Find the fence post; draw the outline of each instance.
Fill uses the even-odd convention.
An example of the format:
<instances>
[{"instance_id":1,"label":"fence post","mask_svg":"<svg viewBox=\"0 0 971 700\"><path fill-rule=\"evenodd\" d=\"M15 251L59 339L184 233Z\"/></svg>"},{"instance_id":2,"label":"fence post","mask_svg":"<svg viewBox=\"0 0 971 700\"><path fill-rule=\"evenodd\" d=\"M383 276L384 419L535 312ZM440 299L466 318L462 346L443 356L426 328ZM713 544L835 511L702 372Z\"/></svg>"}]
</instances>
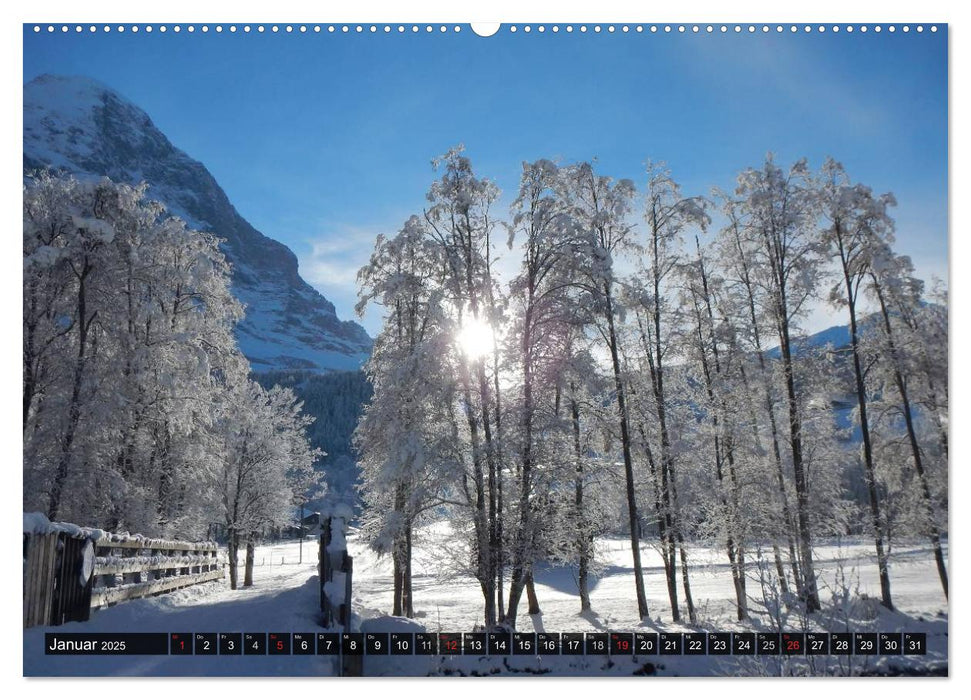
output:
<instances>
[{"instance_id":1,"label":"fence post","mask_svg":"<svg viewBox=\"0 0 971 700\"><path fill-rule=\"evenodd\" d=\"M352 612L352 593L353 559L348 554L346 547L346 527L343 518L331 517L321 522L321 534L319 544L319 559L320 599L323 627L338 625L346 631L350 628ZM345 655L341 653L339 664L339 671L342 676L360 676L363 672L363 655ZM343 588L339 591L334 590L336 586L331 586L328 595L328 584L334 584L338 574L343 575ZM334 548L335 540L339 535L340 548Z\"/></svg>"},{"instance_id":2,"label":"fence post","mask_svg":"<svg viewBox=\"0 0 971 700\"><path fill-rule=\"evenodd\" d=\"M353 558L349 556L345 550L343 554L343 564L345 580L344 601L339 610L341 624L346 631L350 627L352 606L351 601L353 565ZM341 675L348 677L358 677L363 676L364 654L356 655L342 655L341 664Z\"/></svg>"},{"instance_id":3,"label":"fence post","mask_svg":"<svg viewBox=\"0 0 971 700\"><path fill-rule=\"evenodd\" d=\"M327 597L324 589L326 582L330 581L332 577L332 573L330 569L330 559L327 552L327 547L330 541L331 527L330 518L322 523L322 530L319 541L319 563L320 605L323 616L323 627L329 627L332 623L330 616L327 601Z\"/></svg>"},{"instance_id":4,"label":"fence post","mask_svg":"<svg viewBox=\"0 0 971 700\"><path fill-rule=\"evenodd\" d=\"M323 627L329 627L335 624L345 626L349 623L350 595L350 560L346 548L346 532L343 519L331 517L325 522L320 542L319 558L320 580L320 596ZM343 574L344 580L343 601L332 600L339 597L331 586L332 595L327 594L327 584L335 582L336 574ZM335 539L339 534L342 545L340 549L335 548ZM343 605L348 606L348 613L344 612Z\"/></svg>"},{"instance_id":5,"label":"fence post","mask_svg":"<svg viewBox=\"0 0 971 700\"><path fill-rule=\"evenodd\" d=\"M351 617L351 602L352 586L353 558L349 556L345 550L343 559L345 580L344 601L340 609L340 624L346 628L349 626Z\"/></svg>"},{"instance_id":6,"label":"fence post","mask_svg":"<svg viewBox=\"0 0 971 700\"><path fill-rule=\"evenodd\" d=\"M52 614L51 608L53 593L58 533L43 533L41 534L24 534L25 557L24 562L24 588L23 592L24 604L24 616L23 623L25 628L37 625L46 625L50 623Z\"/></svg>"},{"instance_id":7,"label":"fence post","mask_svg":"<svg viewBox=\"0 0 971 700\"><path fill-rule=\"evenodd\" d=\"M24 535L24 598L23 620L24 628L39 625L59 625L69 621L85 621L89 619L94 579L93 557L87 572L84 566L85 554L93 554L93 546L88 538L70 536L62 532Z\"/></svg>"},{"instance_id":8,"label":"fence post","mask_svg":"<svg viewBox=\"0 0 971 700\"><path fill-rule=\"evenodd\" d=\"M55 582L54 610L51 623L57 625L70 621L85 621L89 619L94 573L93 566L86 577L83 572L85 552L92 540L82 537L72 537L60 532L58 549L60 554Z\"/></svg>"}]
</instances>

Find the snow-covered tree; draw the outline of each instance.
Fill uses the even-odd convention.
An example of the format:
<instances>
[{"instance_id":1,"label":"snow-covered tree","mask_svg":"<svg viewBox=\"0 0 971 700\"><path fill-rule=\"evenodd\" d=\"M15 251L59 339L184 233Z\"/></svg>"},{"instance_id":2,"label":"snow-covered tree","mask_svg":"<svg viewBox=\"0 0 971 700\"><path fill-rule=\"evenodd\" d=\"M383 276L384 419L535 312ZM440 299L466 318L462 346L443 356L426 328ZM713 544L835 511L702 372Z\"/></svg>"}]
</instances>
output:
<instances>
[{"instance_id":1,"label":"snow-covered tree","mask_svg":"<svg viewBox=\"0 0 971 700\"><path fill-rule=\"evenodd\" d=\"M303 413L291 390L278 387L266 390L253 380L244 380L241 384L227 387L219 396L217 427L220 440L217 448L222 462L214 472L210 491L221 512L228 539L230 583L234 590L238 584L238 546L244 540L246 545L246 585L252 584L253 538L263 527L284 525L292 520L294 506L305 491L313 485L313 465L318 455L306 438L305 429L314 419Z\"/></svg>"},{"instance_id":2,"label":"snow-covered tree","mask_svg":"<svg viewBox=\"0 0 971 700\"><path fill-rule=\"evenodd\" d=\"M619 306L616 264L619 258L631 253L636 246L630 217L635 191L634 183L627 179L616 180L596 173L589 162L570 167L566 174L566 191L576 222L583 235L583 245L579 252L590 261L583 267L585 299L596 320L595 326L609 355L612 372L627 500L627 519L629 524L633 563L635 592L639 618L649 615L640 554L640 515L637 503L628 398L621 361L622 352L618 327L623 311Z\"/></svg>"},{"instance_id":3,"label":"snow-covered tree","mask_svg":"<svg viewBox=\"0 0 971 700\"><path fill-rule=\"evenodd\" d=\"M264 392L246 378L250 367L236 345L234 329L243 309L230 292L229 266L214 236L193 230L145 197L146 189L107 181L89 182L43 173L26 180L24 192L24 507L47 510L48 516L112 530L124 529L150 535L196 539L211 534L213 524L223 523L236 541L268 524L291 519L294 491L304 488L316 454L306 442L305 429L311 419L302 413L289 392L273 389Z\"/></svg>"},{"instance_id":4,"label":"snow-covered tree","mask_svg":"<svg viewBox=\"0 0 971 700\"><path fill-rule=\"evenodd\" d=\"M886 207L896 204L891 194L875 197L868 187L851 183L841 164L829 158L823 165L820 187L823 222L822 242L828 255L836 261L839 272L839 280L830 291L829 299L832 304L846 309L849 317L850 349L854 375L858 417L862 439L864 479L867 487L872 531L878 563L882 602L885 607L893 609L887 553L884 542L885 523L881 511L880 496L875 471L872 436L868 411L868 396L861 348L860 309L862 287L868 277L875 250L879 248L892 225Z\"/></svg>"},{"instance_id":5,"label":"snow-covered tree","mask_svg":"<svg viewBox=\"0 0 971 700\"><path fill-rule=\"evenodd\" d=\"M745 411L739 411L740 401L747 393L744 355L738 341L738 331L733 326L733 299L727 299L730 291L723 279L714 270L714 265L696 235L695 242L695 259L683 265L680 270L683 280L683 303L689 310L691 330L686 333L685 353L691 372L701 379L695 383L703 388L695 402L701 414L698 430L710 446L715 477L714 490L717 496L710 518L716 536L724 541L736 596L736 610L739 621L748 616L745 561L747 535L743 480L744 443L753 435L744 429Z\"/></svg>"},{"instance_id":6,"label":"snow-covered tree","mask_svg":"<svg viewBox=\"0 0 971 700\"><path fill-rule=\"evenodd\" d=\"M494 386L489 380L486 360L492 356L488 346L494 344L494 326L497 316L491 269L492 236L495 223L491 209L499 194L495 184L476 175L469 160L458 146L433 162L443 175L432 184L427 196L429 205L423 214L429 239L437 248L441 262L439 284L452 328L456 373L467 433L471 488L466 490L473 528L474 571L486 601L484 615L486 627L497 623L500 602L497 598L499 534L498 519L500 459Z\"/></svg>"},{"instance_id":7,"label":"snow-covered tree","mask_svg":"<svg viewBox=\"0 0 971 700\"><path fill-rule=\"evenodd\" d=\"M510 365L517 371L522 394L514 404L519 418L516 437L515 507L509 507L517 519L512 532L512 567L509 598L505 621L514 627L520 596L530 580L533 561L540 553L538 533L542 519L538 518L537 469L550 471L557 458L543 447L556 443L553 409L560 385L557 374L566 362L570 341L584 320L578 313L576 280L584 261L580 254L584 241L564 192L564 172L550 160L524 164L518 196L514 202L509 242L511 248L517 235L521 240L522 262L520 273L510 282L510 300L513 315L509 334ZM584 563L590 556L584 553L580 558ZM539 612L531 605L531 613Z\"/></svg>"},{"instance_id":8,"label":"snow-covered tree","mask_svg":"<svg viewBox=\"0 0 971 700\"><path fill-rule=\"evenodd\" d=\"M111 528L124 527L149 534L200 535L211 520L197 497L208 461L202 446L212 423L212 398L227 377L240 377L248 369L231 333L242 309L230 293L228 267L212 236L190 230L156 203L145 200L145 189L104 181L93 183L41 174L26 183L24 198L24 367L25 507L46 509L50 515Z\"/></svg>"},{"instance_id":9,"label":"snow-covered tree","mask_svg":"<svg viewBox=\"0 0 971 700\"><path fill-rule=\"evenodd\" d=\"M374 391L354 435L363 476L362 493L365 504L363 529L371 546L380 553L391 553L394 569L394 615L414 615L411 574L414 528L418 519L445 496L455 464L442 406L451 400L448 326L443 314L441 290L436 283L441 261L422 220L412 216L394 238L379 237L369 263L358 272L362 296L357 309L362 313L369 302L382 305L387 319L365 368Z\"/></svg>"},{"instance_id":10,"label":"snow-covered tree","mask_svg":"<svg viewBox=\"0 0 971 700\"><path fill-rule=\"evenodd\" d=\"M814 228L818 214L818 202L806 161L799 160L787 171L777 166L770 155L760 170L751 168L739 174L736 195L739 200L739 214L744 217L744 234L754 242L750 249L754 256L752 270L754 281L766 294L768 314L777 336L780 350L788 421L788 440L795 481L797 546L800 563L801 595L810 613L820 608L812 549L813 525L810 518L810 485L804 457L802 405L798 393L793 341L799 318L806 313L819 284L820 245Z\"/></svg>"},{"instance_id":11,"label":"snow-covered tree","mask_svg":"<svg viewBox=\"0 0 971 700\"><path fill-rule=\"evenodd\" d=\"M753 435L752 442L753 458L765 462L766 483L774 485L759 512L761 531L772 534L772 548L780 590L787 595L789 587L779 541L785 539L793 584L798 591L802 589L796 545L797 523L791 507L789 466L784 458L784 438L780 430L775 408L780 402L778 368L766 357L773 324L768 312L768 299L764 288L758 284L756 261L760 242L747 232L740 203L728 194L716 191L727 224L716 238L719 266L732 292L722 296L723 315L732 320L727 327L734 330L733 339L754 362L743 377L746 396L752 399L744 404Z\"/></svg>"},{"instance_id":12,"label":"snow-covered tree","mask_svg":"<svg viewBox=\"0 0 971 700\"><path fill-rule=\"evenodd\" d=\"M650 394L654 401L653 416L657 424L658 441L655 445L662 521L659 522L670 602L674 621L680 620L676 580L677 556L681 557L682 582L689 619L694 623L696 614L691 592L681 505L678 490L677 459L672 446L669 412L671 400L666 373L671 362L672 337L679 322L671 279L672 274L682 265L683 236L687 227L706 227L708 220L703 199L684 196L664 165L649 163L645 209L646 239L643 243L642 268L632 281L629 305L633 308L643 356Z\"/></svg>"},{"instance_id":13,"label":"snow-covered tree","mask_svg":"<svg viewBox=\"0 0 971 700\"><path fill-rule=\"evenodd\" d=\"M916 529L927 533L932 544L938 573L945 596L948 596L948 575L941 540L948 523L941 513L946 513L947 450L946 357L938 355L947 345L946 309L939 304L927 304L923 298L923 283L914 277L911 259L893 253L886 238L870 243L875 248L868 271L867 292L878 304L879 321L870 336L879 356L874 368L877 374L878 407L886 412L884 423L888 435L882 436L893 453L886 461L893 463L901 458L916 475L916 486L902 489L916 495ZM921 435L921 404L931 426L929 440ZM902 449L894 438L902 420L907 446ZM944 387L942 404L938 387ZM907 482L905 472L897 476ZM928 442L939 449L928 449Z\"/></svg>"}]
</instances>

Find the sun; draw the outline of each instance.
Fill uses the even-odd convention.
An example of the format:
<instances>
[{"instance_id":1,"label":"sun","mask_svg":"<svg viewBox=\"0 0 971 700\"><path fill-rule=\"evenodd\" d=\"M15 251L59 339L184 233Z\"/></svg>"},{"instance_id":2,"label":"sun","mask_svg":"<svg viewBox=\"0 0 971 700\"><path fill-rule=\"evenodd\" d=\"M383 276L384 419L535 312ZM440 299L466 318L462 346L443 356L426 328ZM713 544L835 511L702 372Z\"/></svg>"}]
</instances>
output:
<instances>
[{"instance_id":1,"label":"sun","mask_svg":"<svg viewBox=\"0 0 971 700\"><path fill-rule=\"evenodd\" d=\"M468 318L463 323L456 337L460 351L470 360L475 361L492 352L495 346L493 329L489 324L481 320Z\"/></svg>"}]
</instances>

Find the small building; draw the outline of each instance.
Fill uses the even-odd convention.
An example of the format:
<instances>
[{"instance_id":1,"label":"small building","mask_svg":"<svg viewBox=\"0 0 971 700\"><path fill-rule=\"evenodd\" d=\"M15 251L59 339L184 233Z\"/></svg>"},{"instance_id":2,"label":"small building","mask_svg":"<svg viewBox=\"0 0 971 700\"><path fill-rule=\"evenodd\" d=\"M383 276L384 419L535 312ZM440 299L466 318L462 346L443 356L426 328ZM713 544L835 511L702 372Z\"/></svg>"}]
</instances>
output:
<instances>
[{"instance_id":1,"label":"small building","mask_svg":"<svg viewBox=\"0 0 971 700\"><path fill-rule=\"evenodd\" d=\"M311 536L317 537L320 533L321 523L321 514L318 512L306 513L300 521L283 529L282 536L288 538L297 538Z\"/></svg>"}]
</instances>

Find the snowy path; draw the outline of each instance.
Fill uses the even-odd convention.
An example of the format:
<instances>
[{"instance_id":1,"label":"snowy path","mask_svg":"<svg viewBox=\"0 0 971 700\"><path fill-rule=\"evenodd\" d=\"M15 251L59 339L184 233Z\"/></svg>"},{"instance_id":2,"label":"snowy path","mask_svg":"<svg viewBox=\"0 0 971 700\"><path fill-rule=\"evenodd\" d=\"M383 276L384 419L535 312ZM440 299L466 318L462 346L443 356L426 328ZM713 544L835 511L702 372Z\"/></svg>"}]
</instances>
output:
<instances>
[{"instance_id":1,"label":"snowy path","mask_svg":"<svg viewBox=\"0 0 971 700\"><path fill-rule=\"evenodd\" d=\"M211 656L129 656L125 657L79 656L44 657L43 650L44 632L312 632L319 631L319 599L316 568L317 556L316 542L309 540L304 543L302 565L298 563L298 542L256 548L253 588L231 591L227 580L188 588L165 595L125 603L92 613L91 620L85 623L70 623L57 627L32 628L24 632L24 675L206 675L253 676L282 675L333 675L333 659L321 656L220 656L216 664Z\"/></svg>"}]
</instances>

